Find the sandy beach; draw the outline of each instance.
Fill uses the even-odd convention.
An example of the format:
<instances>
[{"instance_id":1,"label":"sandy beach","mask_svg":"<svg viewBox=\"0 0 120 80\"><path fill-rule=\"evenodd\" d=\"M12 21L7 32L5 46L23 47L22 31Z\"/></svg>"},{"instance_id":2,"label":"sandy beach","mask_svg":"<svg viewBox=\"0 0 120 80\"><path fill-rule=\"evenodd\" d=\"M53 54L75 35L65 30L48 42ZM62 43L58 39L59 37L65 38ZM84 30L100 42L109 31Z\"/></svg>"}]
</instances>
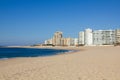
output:
<instances>
[{"instance_id":1,"label":"sandy beach","mask_svg":"<svg viewBox=\"0 0 120 80\"><path fill-rule=\"evenodd\" d=\"M62 55L49 56L45 57L23 58L16 58L4 60L0 60L0 80L120 80L120 47L108 46L104 47L103 46L99 47L80 47L76 48L74 47L68 48L62 47L64 48L58 47L56 48L63 49L80 50L76 52L67 53Z\"/></svg>"}]
</instances>

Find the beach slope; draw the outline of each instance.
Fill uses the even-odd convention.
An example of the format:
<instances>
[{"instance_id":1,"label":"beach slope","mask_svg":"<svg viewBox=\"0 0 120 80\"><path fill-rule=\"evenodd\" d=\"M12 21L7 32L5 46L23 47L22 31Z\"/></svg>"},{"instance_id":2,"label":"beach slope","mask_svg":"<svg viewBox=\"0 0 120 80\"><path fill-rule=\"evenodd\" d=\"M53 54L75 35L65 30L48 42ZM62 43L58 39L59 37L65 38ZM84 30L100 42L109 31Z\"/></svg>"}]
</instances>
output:
<instances>
[{"instance_id":1,"label":"beach slope","mask_svg":"<svg viewBox=\"0 0 120 80\"><path fill-rule=\"evenodd\" d=\"M0 80L120 80L120 47L114 47L110 46L112 47L89 47L71 48L74 50L81 50L77 52L73 52L69 54L58 55L45 57L26 58L16 58L4 60L0 60ZM67 47L66 49L68 49Z\"/></svg>"}]
</instances>

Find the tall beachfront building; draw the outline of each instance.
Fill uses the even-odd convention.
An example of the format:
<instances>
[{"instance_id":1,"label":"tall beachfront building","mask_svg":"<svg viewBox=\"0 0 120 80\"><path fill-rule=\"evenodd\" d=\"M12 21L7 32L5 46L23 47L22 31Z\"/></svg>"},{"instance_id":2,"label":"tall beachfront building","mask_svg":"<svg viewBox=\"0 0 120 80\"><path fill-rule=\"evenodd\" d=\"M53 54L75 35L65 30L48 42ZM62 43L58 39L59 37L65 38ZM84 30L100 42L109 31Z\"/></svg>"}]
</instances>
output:
<instances>
[{"instance_id":1,"label":"tall beachfront building","mask_svg":"<svg viewBox=\"0 0 120 80\"><path fill-rule=\"evenodd\" d=\"M85 39L84 37L85 41L84 39L85 42L85 45L88 46L94 45L93 44L93 36L92 29L88 29L90 28L84 30L86 31L84 32L85 34L84 35Z\"/></svg>"},{"instance_id":2,"label":"tall beachfront building","mask_svg":"<svg viewBox=\"0 0 120 80\"><path fill-rule=\"evenodd\" d=\"M84 31L80 31L82 32L79 32L78 39L78 45L84 45L85 44L84 37Z\"/></svg>"},{"instance_id":3,"label":"tall beachfront building","mask_svg":"<svg viewBox=\"0 0 120 80\"><path fill-rule=\"evenodd\" d=\"M57 46L61 46L61 40L63 36L62 37L62 32L59 31L55 32L52 40L54 41L52 41L53 45Z\"/></svg>"},{"instance_id":4,"label":"tall beachfront building","mask_svg":"<svg viewBox=\"0 0 120 80\"><path fill-rule=\"evenodd\" d=\"M103 30L102 34L103 33L102 39L103 37L103 45L113 45L115 41L115 31L113 30Z\"/></svg>"},{"instance_id":5,"label":"tall beachfront building","mask_svg":"<svg viewBox=\"0 0 120 80\"><path fill-rule=\"evenodd\" d=\"M63 33L59 31L55 32L53 38L45 41L45 44L49 45L62 46L75 46L82 45L80 46L85 45L85 46L98 45L114 45L116 42L116 44L120 44L120 29L114 30L96 30L92 31L94 30L87 28L89 29L85 29L85 31L83 31L79 32L79 37L77 38L64 38L62 34Z\"/></svg>"},{"instance_id":6,"label":"tall beachfront building","mask_svg":"<svg viewBox=\"0 0 120 80\"><path fill-rule=\"evenodd\" d=\"M93 31L93 45L102 45L103 44L103 40L102 36L103 36L102 30L95 30L97 31Z\"/></svg>"},{"instance_id":7,"label":"tall beachfront building","mask_svg":"<svg viewBox=\"0 0 120 80\"><path fill-rule=\"evenodd\" d=\"M115 43L120 43L120 29L116 29L115 32L115 39L116 39Z\"/></svg>"},{"instance_id":8,"label":"tall beachfront building","mask_svg":"<svg viewBox=\"0 0 120 80\"><path fill-rule=\"evenodd\" d=\"M97 31L93 31L93 45L111 45L115 43L115 31L113 30L95 30Z\"/></svg>"}]
</instances>

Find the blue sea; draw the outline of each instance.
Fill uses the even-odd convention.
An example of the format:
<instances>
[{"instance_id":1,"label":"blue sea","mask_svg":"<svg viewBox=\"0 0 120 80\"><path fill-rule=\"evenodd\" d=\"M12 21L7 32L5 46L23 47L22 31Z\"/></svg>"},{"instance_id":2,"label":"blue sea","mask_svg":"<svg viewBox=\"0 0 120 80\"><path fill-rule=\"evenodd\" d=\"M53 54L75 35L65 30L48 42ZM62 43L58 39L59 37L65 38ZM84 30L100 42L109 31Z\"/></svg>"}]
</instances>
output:
<instances>
[{"instance_id":1,"label":"blue sea","mask_svg":"<svg viewBox=\"0 0 120 80\"><path fill-rule=\"evenodd\" d=\"M0 59L14 58L19 57L32 57L45 56L50 56L60 54L62 54L69 51L70 50L64 50L50 49L44 49L30 48L0 48Z\"/></svg>"}]
</instances>

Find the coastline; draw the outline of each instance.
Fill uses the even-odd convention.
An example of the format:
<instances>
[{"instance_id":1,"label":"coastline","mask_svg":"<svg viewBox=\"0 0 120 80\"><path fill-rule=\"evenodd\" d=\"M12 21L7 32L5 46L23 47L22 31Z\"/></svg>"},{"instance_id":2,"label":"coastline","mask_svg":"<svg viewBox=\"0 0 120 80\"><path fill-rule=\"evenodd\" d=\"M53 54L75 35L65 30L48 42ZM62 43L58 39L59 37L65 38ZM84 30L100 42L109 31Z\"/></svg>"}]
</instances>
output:
<instances>
[{"instance_id":1,"label":"coastline","mask_svg":"<svg viewBox=\"0 0 120 80\"><path fill-rule=\"evenodd\" d=\"M1 47L4 48L8 48L9 49L14 48L12 49L16 48L14 49L18 48L23 49L29 49L27 50L31 49L29 50L33 49L32 50L36 49L34 50L38 49L36 50L40 49L40 51L43 50L47 50L45 49L50 50L56 51L57 49L58 52L53 53L49 54L48 54L45 53L45 56L43 51L42 54L39 54L39 53L35 56L33 54L33 56L30 54L28 53L27 55L29 56L24 56L24 54L20 56L9 57L9 56L4 58L0 58L0 60L3 60L15 58L33 58L34 56L34 58L37 57L48 57L46 56L50 57L49 56L61 55L70 53L75 52L78 50L66 49L62 48L64 49L61 48L49 47L50 48L46 47L38 47L24 46L11 46L7 47ZM62 50L63 51L61 51L61 50ZM22 53L22 52L21 51L21 53ZM41 53L42 52L40 52L40 53ZM60 50L60 51L59 51L59 50Z\"/></svg>"},{"instance_id":2,"label":"coastline","mask_svg":"<svg viewBox=\"0 0 120 80\"><path fill-rule=\"evenodd\" d=\"M42 57L26 58L17 58L6 60L0 60L0 80L39 80L120 80L120 72L119 67L120 69L120 62L119 64L120 58L120 47L107 46L102 46L96 47L96 46L94 47L76 47L78 48L72 47L61 47L61 49L77 50L79 51L66 54L68 53L65 53L65 55L59 55ZM60 49L60 47L55 47L58 49Z\"/></svg>"}]
</instances>

